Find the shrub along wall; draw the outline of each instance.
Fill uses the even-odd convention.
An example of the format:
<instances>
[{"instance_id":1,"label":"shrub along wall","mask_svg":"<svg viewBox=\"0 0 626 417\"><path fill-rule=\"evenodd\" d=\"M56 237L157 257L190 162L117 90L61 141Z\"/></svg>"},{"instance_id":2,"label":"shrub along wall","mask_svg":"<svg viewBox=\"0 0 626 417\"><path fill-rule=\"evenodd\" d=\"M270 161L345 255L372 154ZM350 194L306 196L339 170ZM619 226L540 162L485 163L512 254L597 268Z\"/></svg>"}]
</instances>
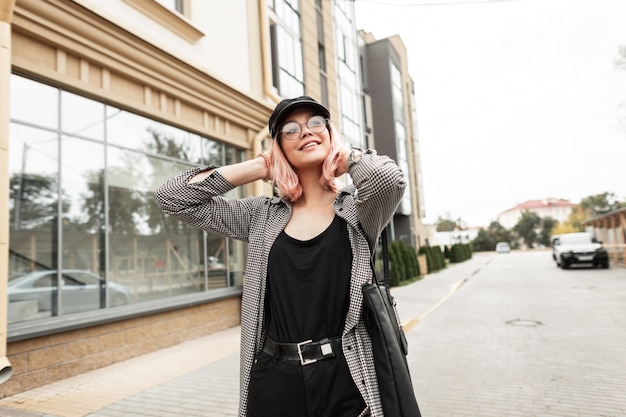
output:
<instances>
[{"instance_id":1,"label":"shrub along wall","mask_svg":"<svg viewBox=\"0 0 626 417\"><path fill-rule=\"evenodd\" d=\"M466 261L472 257L472 251L471 244L453 244L450 250L449 259L451 263L456 263Z\"/></svg>"},{"instance_id":2,"label":"shrub along wall","mask_svg":"<svg viewBox=\"0 0 626 417\"><path fill-rule=\"evenodd\" d=\"M421 254L425 254L427 258L427 265L429 273L437 271L443 269L446 265L446 261L443 252L439 246L421 246L419 252Z\"/></svg>"},{"instance_id":3,"label":"shrub along wall","mask_svg":"<svg viewBox=\"0 0 626 417\"><path fill-rule=\"evenodd\" d=\"M397 286L404 281L412 280L420 275L420 269L417 254L412 246L408 245L401 241L395 241L390 243L388 247L389 251L390 281L390 286ZM382 254L379 250L375 266L377 275L382 279L383 273L383 263Z\"/></svg>"},{"instance_id":4,"label":"shrub along wall","mask_svg":"<svg viewBox=\"0 0 626 417\"><path fill-rule=\"evenodd\" d=\"M402 282L411 280L421 275L417 254L413 247L401 241L394 241L389 244L390 282L391 287L400 285ZM418 253L426 255L426 261L428 273L434 272L446 268L446 258L452 263L462 262L471 258L472 254L471 244L455 244L443 251L440 246L421 246ZM383 273L383 266L382 253L379 251L376 258L376 263L375 267L377 275L382 279Z\"/></svg>"}]
</instances>

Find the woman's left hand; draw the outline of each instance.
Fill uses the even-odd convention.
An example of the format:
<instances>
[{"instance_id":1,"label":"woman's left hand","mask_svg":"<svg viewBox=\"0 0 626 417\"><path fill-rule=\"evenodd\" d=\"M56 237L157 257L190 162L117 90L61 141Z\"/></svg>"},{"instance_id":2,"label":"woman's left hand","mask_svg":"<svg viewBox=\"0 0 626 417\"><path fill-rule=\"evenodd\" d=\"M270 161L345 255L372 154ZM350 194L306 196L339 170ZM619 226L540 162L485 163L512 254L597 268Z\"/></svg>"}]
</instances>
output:
<instances>
[{"instance_id":1,"label":"woman's left hand","mask_svg":"<svg viewBox=\"0 0 626 417\"><path fill-rule=\"evenodd\" d=\"M348 160L351 150L348 146L342 146L339 150L337 157L337 168L335 174L336 178L348 172Z\"/></svg>"}]
</instances>

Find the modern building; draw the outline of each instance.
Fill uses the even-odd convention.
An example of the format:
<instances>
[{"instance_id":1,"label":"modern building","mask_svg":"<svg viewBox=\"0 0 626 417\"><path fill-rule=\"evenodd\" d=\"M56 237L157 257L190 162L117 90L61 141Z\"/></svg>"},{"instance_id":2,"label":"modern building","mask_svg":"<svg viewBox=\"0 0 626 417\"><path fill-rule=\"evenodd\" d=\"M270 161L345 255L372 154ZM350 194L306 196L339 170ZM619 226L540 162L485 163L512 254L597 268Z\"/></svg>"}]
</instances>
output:
<instances>
[{"instance_id":1,"label":"modern building","mask_svg":"<svg viewBox=\"0 0 626 417\"><path fill-rule=\"evenodd\" d=\"M360 30L361 40L360 56L363 75L364 110L365 115L366 137L372 147L395 160L405 173L409 184L394 218L392 231L392 240L401 240L417 249L426 244L428 235L422 221L425 216L421 166L417 125L417 114L414 85L409 73L407 51L399 35L378 40L370 33Z\"/></svg>"},{"instance_id":2,"label":"modern building","mask_svg":"<svg viewBox=\"0 0 626 417\"><path fill-rule=\"evenodd\" d=\"M168 177L189 167L210 163L224 164L249 158L261 151L268 138L266 123L273 106L282 98L306 94L322 100L340 120L334 121L341 130L342 120L360 117L339 111L341 102L361 99L358 90L339 93L334 27L340 22L354 26L352 5L314 2L236 0L216 3L203 1L83 0L2 0L2 114L3 205L9 214L0 224L2 301L2 357L8 357L14 373L0 388L5 396L238 324L245 249L243 244L192 229L162 215L151 200L154 188ZM262 183L237 191L240 195L264 193ZM342 72L341 81L358 86L358 74ZM344 60L357 63L356 47L345 51Z\"/></svg>"},{"instance_id":3,"label":"modern building","mask_svg":"<svg viewBox=\"0 0 626 417\"><path fill-rule=\"evenodd\" d=\"M515 206L499 214L497 221L506 229L512 229L518 222L524 212L528 211L536 214L541 218L551 218L560 222L566 221L571 213L571 208L576 205L567 200L552 198L541 200L530 200Z\"/></svg>"},{"instance_id":4,"label":"modern building","mask_svg":"<svg viewBox=\"0 0 626 417\"><path fill-rule=\"evenodd\" d=\"M445 231L435 232L429 243L432 246L441 246L443 250L444 246L450 247L455 244L464 244L471 243L478 235L480 229L473 227L462 230Z\"/></svg>"},{"instance_id":5,"label":"modern building","mask_svg":"<svg viewBox=\"0 0 626 417\"><path fill-rule=\"evenodd\" d=\"M267 120L275 104L283 98L308 94L328 106L343 137L352 145L372 146L363 136L365 125L359 40L351 1L233 0L222 2L199 0L0 0L0 208L10 215L0 218L0 383L0 398L240 324L240 295L247 248L242 243L197 230L163 215L153 202L153 190L166 179L190 167L212 163L226 164L254 157L268 145ZM410 216L424 213L418 188L420 182L412 84L407 77L405 52L399 38L387 41L401 52L393 55L399 74L388 69L382 76L395 82L393 123L381 119L385 126L403 126L390 136L375 128L376 135L395 138L389 148L410 176L411 188L394 221L396 236L420 243L420 230ZM261 181L233 191L233 196L272 193ZM373 110L383 109L382 99Z\"/></svg>"}]
</instances>

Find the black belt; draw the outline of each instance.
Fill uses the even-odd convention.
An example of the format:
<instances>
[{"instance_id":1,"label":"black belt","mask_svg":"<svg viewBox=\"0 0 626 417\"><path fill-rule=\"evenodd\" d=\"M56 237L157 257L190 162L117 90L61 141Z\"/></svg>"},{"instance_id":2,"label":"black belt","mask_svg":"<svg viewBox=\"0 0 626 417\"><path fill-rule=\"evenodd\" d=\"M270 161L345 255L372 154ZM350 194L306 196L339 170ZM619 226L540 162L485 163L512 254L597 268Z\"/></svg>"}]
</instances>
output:
<instances>
[{"instance_id":1,"label":"black belt","mask_svg":"<svg viewBox=\"0 0 626 417\"><path fill-rule=\"evenodd\" d=\"M310 340L298 343L279 343L274 341L267 336L263 348L264 352L274 357L286 360L298 360L303 366L325 358L336 357L336 353L341 353L341 337L327 338L314 342Z\"/></svg>"}]
</instances>

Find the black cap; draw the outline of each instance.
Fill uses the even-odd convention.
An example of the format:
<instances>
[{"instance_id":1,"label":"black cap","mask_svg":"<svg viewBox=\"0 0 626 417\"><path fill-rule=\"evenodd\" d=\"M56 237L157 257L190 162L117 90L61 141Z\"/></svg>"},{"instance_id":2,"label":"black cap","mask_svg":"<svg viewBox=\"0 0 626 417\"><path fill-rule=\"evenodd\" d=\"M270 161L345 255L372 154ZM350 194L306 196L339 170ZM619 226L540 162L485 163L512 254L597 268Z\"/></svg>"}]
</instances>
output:
<instances>
[{"instance_id":1,"label":"black cap","mask_svg":"<svg viewBox=\"0 0 626 417\"><path fill-rule=\"evenodd\" d=\"M292 110L297 107L308 107L314 110L326 119L330 119L330 113L327 108L309 96L302 96L292 99L284 99L278 103L269 119L269 129L271 137L275 138L278 133L277 131L284 119L289 113Z\"/></svg>"}]
</instances>

